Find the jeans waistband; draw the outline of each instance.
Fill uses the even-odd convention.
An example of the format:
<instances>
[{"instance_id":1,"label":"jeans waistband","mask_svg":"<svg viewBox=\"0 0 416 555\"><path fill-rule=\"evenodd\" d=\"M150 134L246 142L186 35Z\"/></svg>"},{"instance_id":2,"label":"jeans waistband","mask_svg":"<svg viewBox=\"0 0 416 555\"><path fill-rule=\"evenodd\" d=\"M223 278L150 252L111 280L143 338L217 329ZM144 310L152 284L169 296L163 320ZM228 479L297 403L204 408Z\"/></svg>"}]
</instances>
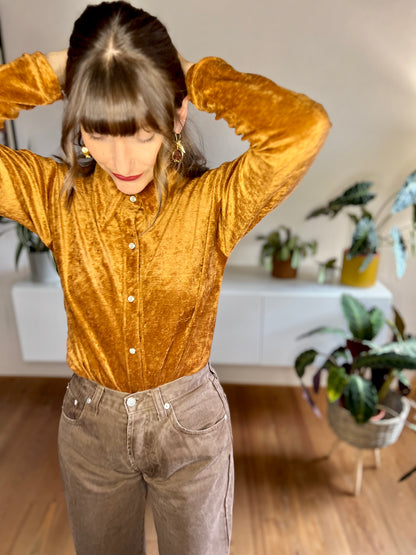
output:
<instances>
[{"instance_id":1,"label":"jeans waistband","mask_svg":"<svg viewBox=\"0 0 416 555\"><path fill-rule=\"evenodd\" d=\"M127 411L150 402L155 406L159 417L165 415L169 407L169 402L182 396L196 389L208 379L213 381L218 378L210 363L194 374L188 375L162 385L156 388L132 393L128 393L108 388L88 379L75 374L72 377L68 386L76 397L78 396L90 405L97 411L100 404L104 402L114 407L125 407Z\"/></svg>"}]
</instances>

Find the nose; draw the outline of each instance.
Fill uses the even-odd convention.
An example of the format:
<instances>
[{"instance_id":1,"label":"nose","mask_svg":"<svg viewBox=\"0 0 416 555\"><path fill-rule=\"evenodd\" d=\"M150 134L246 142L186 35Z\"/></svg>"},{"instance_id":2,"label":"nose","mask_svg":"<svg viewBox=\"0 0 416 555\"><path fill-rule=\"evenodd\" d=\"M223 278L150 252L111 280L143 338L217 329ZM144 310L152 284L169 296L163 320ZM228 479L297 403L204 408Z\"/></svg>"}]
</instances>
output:
<instances>
[{"instance_id":1,"label":"nose","mask_svg":"<svg viewBox=\"0 0 416 555\"><path fill-rule=\"evenodd\" d=\"M126 137L114 137L113 148L113 166L118 174L125 176L129 176L134 174L135 168L137 162L135 158L134 153L131 148Z\"/></svg>"}]
</instances>

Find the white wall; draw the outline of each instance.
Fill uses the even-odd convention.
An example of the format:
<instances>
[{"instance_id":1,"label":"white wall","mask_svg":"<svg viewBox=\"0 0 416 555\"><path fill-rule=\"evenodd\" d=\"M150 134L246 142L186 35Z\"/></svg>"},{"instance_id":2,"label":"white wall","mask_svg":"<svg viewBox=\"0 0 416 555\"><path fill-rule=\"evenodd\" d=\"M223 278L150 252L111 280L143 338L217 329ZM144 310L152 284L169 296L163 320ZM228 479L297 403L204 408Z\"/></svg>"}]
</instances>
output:
<instances>
[{"instance_id":1,"label":"white wall","mask_svg":"<svg viewBox=\"0 0 416 555\"><path fill-rule=\"evenodd\" d=\"M304 221L309 210L323 203L357 180L366 179L373 180L381 202L416 166L416 5L414 0L317 0L313 2L306 0L212 0L208 2L155 0L144 0L137 5L160 17L165 22L179 50L188 58L194 60L206 55L220 55L240 70L262 73L284 86L306 93L324 104L334 125L329 138L313 167L293 195L241 242L230 259L231 264L257 265L259 246L255 236L283 223L296 227L302 236L314 235L320 242L319 259L337 256L348 242L349 223L341 216L332 223L324 219ZM72 23L88 2L80 0L0 0L0 15L7 58L11 59L24 51L59 49L66 46ZM6 373L11 366L25 370L17 352L13 317L9 303L10 283L16 278L12 265L13 240L11 236L0 238L0 353L0 373ZM19 146L31 148L46 155L54 153L59 139L59 105L26 114L17 123ZM192 113L201 132L209 162L215 164L240 153L244 146L225 125L208 116ZM383 252L380 279L393 291L395 304L402 310L411 330L416 331L416 292L414 286L416 258L410 262L406 276L400 281L396 279L390 253Z\"/></svg>"}]
</instances>

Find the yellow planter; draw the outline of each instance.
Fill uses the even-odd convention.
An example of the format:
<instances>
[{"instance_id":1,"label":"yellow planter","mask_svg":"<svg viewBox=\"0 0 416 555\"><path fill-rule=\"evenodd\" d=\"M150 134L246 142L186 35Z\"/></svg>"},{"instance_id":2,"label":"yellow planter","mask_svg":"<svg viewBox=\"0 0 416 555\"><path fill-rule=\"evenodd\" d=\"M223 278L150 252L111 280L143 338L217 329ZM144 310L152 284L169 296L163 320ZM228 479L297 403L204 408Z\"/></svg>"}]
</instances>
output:
<instances>
[{"instance_id":1,"label":"yellow planter","mask_svg":"<svg viewBox=\"0 0 416 555\"><path fill-rule=\"evenodd\" d=\"M379 254L375 254L367 268L361 272L359 270L366 257L363 255L354 256L349 261L347 258L347 250L344 254L341 276L341 283L345 285L357 287L371 287L376 283L379 261Z\"/></svg>"}]
</instances>

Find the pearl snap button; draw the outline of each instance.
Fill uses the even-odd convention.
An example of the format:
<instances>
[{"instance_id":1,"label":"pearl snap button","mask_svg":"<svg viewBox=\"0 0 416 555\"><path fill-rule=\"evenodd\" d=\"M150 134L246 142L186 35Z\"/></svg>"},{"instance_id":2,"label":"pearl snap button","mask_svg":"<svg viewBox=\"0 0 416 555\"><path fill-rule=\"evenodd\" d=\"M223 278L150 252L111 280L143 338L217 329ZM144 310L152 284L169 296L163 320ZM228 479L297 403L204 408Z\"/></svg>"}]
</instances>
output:
<instances>
[{"instance_id":1,"label":"pearl snap button","mask_svg":"<svg viewBox=\"0 0 416 555\"><path fill-rule=\"evenodd\" d=\"M128 298L128 302L130 303L134 302L135 298L134 296L129 296Z\"/></svg>"},{"instance_id":2,"label":"pearl snap button","mask_svg":"<svg viewBox=\"0 0 416 555\"><path fill-rule=\"evenodd\" d=\"M130 348L129 351L130 354L134 354L136 353L136 349L134 348Z\"/></svg>"},{"instance_id":3,"label":"pearl snap button","mask_svg":"<svg viewBox=\"0 0 416 555\"><path fill-rule=\"evenodd\" d=\"M165 410L168 410L170 408L170 404L169 403L165 403L164 406Z\"/></svg>"},{"instance_id":4,"label":"pearl snap button","mask_svg":"<svg viewBox=\"0 0 416 555\"><path fill-rule=\"evenodd\" d=\"M136 245L134 245L136 244L132 242L130 243L129 244L129 248L132 250L134 250Z\"/></svg>"},{"instance_id":5,"label":"pearl snap button","mask_svg":"<svg viewBox=\"0 0 416 555\"><path fill-rule=\"evenodd\" d=\"M132 195L131 197L130 195L130 201L133 203L135 203L137 199L136 196Z\"/></svg>"},{"instance_id":6,"label":"pearl snap button","mask_svg":"<svg viewBox=\"0 0 416 555\"><path fill-rule=\"evenodd\" d=\"M87 398L86 402L87 404L91 404L92 400L91 398Z\"/></svg>"},{"instance_id":7,"label":"pearl snap button","mask_svg":"<svg viewBox=\"0 0 416 555\"><path fill-rule=\"evenodd\" d=\"M75 399L74 402L74 406L77 406L78 404L78 400Z\"/></svg>"},{"instance_id":8,"label":"pearl snap button","mask_svg":"<svg viewBox=\"0 0 416 555\"><path fill-rule=\"evenodd\" d=\"M134 407L136 403L136 399L133 397L129 397L127 400L127 405L130 407Z\"/></svg>"}]
</instances>

